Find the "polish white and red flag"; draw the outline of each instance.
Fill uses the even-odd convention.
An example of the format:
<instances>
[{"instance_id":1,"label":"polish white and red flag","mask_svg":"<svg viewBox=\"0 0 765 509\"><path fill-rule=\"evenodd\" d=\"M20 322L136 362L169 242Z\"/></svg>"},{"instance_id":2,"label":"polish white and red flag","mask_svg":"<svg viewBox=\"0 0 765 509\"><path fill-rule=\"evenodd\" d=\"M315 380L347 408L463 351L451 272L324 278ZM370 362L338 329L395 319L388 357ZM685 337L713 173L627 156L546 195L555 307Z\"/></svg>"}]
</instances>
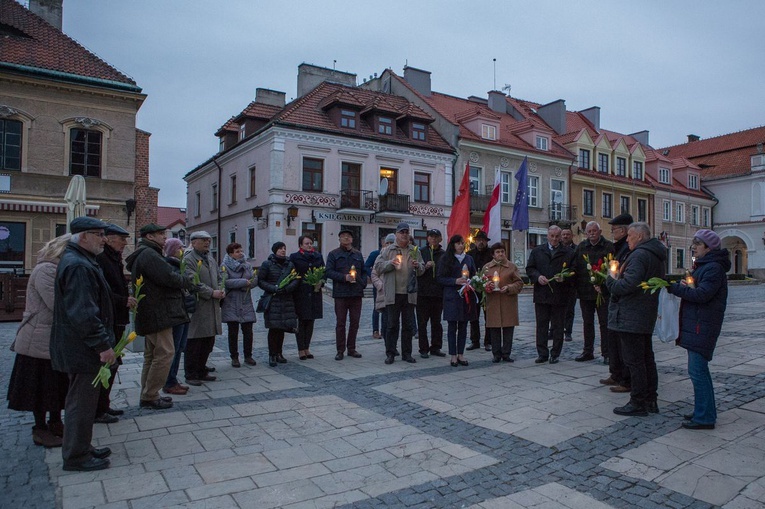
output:
<instances>
[{"instance_id":1,"label":"polish white and red flag","mask_svg":"<svg viewBox=\"0 0 765 509\"><path fill-rule=\"evenodd\" d=\"M501 242L501 214L500 191L500 171L496 170L494 185L488 206L483 219L483 230L493 242Z\"/></svg>"}]
</instances>

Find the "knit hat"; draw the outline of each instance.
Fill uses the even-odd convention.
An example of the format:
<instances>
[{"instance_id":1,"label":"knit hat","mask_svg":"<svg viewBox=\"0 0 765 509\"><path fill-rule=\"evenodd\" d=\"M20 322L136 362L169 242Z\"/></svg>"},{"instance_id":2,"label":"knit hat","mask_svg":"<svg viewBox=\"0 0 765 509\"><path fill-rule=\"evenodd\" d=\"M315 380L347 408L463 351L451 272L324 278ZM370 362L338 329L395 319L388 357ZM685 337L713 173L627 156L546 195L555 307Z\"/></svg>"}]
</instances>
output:
<instances>
[{"instance_id":1,"label":"knit hat","mask_svg":"<svg viewBox=\"0 0 765 509\"><path fill-rule=\"evenodd\" d=\"M703 242L709 249L714 250L721 248L721 240L719 236L714 232L708 229L700 229L695 233L694 238L699 240Z\"/></svg>"},{"instance_id":2,"label":"knit hat","mask_svg":"<svg viewBox=\"0 0 765 509\"><path fill-rule=\"evenodd\" d=\"M395 234L393 234L391 233L386 236L384 240L384 243L395 243Z\"/></svg>"},{"instance_id":3,"label":"knit hat","mask_svg":"<svg viewBox=\"0 0 765 509\"><path fill-rule=\"evenodd\" d=\"M178 251L183 248L182 242L177 238L170 238L165 241L164 247L164 252L165 256L173 257L177 257Z\"/></svg>"}]
</instances>

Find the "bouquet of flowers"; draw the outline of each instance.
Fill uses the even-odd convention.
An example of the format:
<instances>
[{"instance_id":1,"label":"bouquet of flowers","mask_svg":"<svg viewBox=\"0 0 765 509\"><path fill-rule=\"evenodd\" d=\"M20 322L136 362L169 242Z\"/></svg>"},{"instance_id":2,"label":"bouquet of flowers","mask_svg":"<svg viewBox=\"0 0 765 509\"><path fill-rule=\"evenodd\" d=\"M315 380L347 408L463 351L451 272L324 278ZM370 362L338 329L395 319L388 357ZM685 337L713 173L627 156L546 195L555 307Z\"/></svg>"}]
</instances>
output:
<instances>
[{"instance_id":1,"label":"bouquet of flowers","mask_svg":"<svg viewBox=\"0 0 765 509\"><path fill-rule=\"evenodd\" d=\"M292 269L290 273L277 284L277 289L282 289L284 288L295 279L300 279L300 277L295 270L296 269Z\"/></svg>"},{"instance_id":2,"label":"bouquet of flowers","mask_svg":"<svg viewBox=\"0 0 765 509\"><path fill-rule=\"evenodd\" d=\"M227 269L225 265L221 265L221 281L219 287L220 291L225 291L225 285L228 278L228 273Z\"/></svg>"},{"instance_id":3,"label":"bouquet of flowers","mask_svg":"<svg viewBox=\"0 0 765 509\"><path fill-rule=\"evenodd\" d=\"M485 308L486 295L487 293L486 289L487 285L491 285L492 281L490 277L486 274L475 274L470 280L470 284L473 289L477 292L481 292L480 302L481 306ZM477 293L475 297L478 297Z\"/></svg>"},{"instance_id":4,"label":"bouquet of flowers","mask_svg":"<svg viewBox=\"0 0 765 509\"><path fill-rule=\"evenodd\" d=\"M644 290L644 291L648 291L652 294L661 289L667 287L671 284L663 279L659 277L654 277L646 281L641 282L638 286Z\"/></svg>"},{"instance_id":5,"label":"bouquet of flowers","mask_svg":"<svg viewBox=\"0 0 765 509\"><path fill-rule=\"evenodd\" d=\"M599 286L604 284L607 278L609 270L609 262L614 259L613 254L609 253L606 257L599 259L594 265L590 261L588 255L583 255L590 278L590 282L595 286ZM598 308L604 301L603 293L597 292L596 305Z\"/></svg>"},{"instance_id":6,"label":"bouquet of flowers","mask_svg":"<svg viewBox=\"0 0 765 509\"><path fill-rule=\"evenodd\" d=\"M303 278L304 282L310 285L314 286L314 291L317 292L321 289L319 285L325 282L325 272L326 270L324 266L320 267L315 267L311 268L304 274Z\"/></svg>"},{"instance_id":7,"label":"bouquet of flowers","mask_svg":"<svg viewBox=\"0 0 765 509\"><path fill-rule=\"evenodd\" d=\"M561 282L570 277L574 276L575 272L568 267L566 262L564 262L562 268L561 272L557 273L551 279L551 281ZM551 285L550 290L554 293Z\"/></svg>"}]
</instances>

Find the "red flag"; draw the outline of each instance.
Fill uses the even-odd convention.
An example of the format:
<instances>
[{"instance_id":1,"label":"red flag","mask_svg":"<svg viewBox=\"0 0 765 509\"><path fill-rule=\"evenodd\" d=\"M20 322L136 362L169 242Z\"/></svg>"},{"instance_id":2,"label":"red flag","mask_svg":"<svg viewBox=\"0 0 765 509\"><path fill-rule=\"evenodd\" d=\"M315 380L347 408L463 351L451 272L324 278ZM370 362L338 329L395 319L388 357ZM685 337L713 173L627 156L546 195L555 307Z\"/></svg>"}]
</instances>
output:
<instances>
[{"instance_id":1,"label":"red flag","mask_svg":"<svg viewBox=\"0 0 765 509\"><path fill-rule=\"evenodd\" d=\"M495 176L494 188L490 199L487 211L485 213L483 221L483 230L493 242L501 242L501 215L500 192L500 173L497 169Z\"/></svg>"},{"instance_id":2,"label":"red flag","mask_svg":"<svg viewBox=\"0 0 765 509\"><path fill-rule=\"evenodd\" d=\"M450 217L447 224L447 237L450 238L454 235L462 235L466 242L470 231L470 191L469 166L466 162L465 171L460 186L458 195L453 204Z\"/></svg>"}]
</instances>

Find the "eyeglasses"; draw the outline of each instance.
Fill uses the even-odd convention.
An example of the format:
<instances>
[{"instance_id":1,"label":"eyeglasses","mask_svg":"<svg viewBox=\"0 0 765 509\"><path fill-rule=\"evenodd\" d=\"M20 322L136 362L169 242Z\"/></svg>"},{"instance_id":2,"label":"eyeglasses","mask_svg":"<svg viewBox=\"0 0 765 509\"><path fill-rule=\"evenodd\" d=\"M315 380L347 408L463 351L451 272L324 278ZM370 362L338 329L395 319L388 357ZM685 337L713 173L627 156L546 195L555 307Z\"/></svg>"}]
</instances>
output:
<instances>
[{"instance_id":1,"label":"eyeglasses","mask_svg":"<svg viewBox=\"0 0 765 509\"><path fill-rule=\"evenodd\" d=\"M692 240L692 245L705 245L704 242L696 239Z\"/></svg>"},{"instance_id":2,"label":"eyeglasses","mask_svg":"<svg viewBox=\"0 0 765 509\"><path fill-rule=\"evenodd\" d=\"M100 231L85 231L81 233L87 233L98 236L102 237L106 237L106 235L104 232Z\"/></svg>"}]
</instances>

